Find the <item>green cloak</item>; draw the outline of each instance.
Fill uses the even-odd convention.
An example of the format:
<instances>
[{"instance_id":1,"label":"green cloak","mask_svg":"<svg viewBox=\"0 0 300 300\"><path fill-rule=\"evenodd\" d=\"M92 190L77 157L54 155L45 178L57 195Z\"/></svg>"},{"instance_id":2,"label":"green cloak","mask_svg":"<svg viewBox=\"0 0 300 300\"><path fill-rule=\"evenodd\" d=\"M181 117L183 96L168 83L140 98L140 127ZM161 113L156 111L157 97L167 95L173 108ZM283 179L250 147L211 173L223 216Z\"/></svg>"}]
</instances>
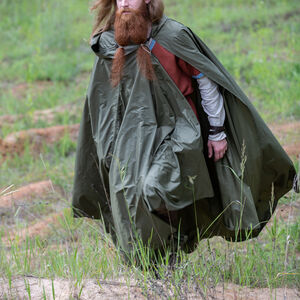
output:
<instances>
[{"instance_id":1,"label":"green cloak","mask_svg":"<svg viewBox=\"0 0 300 300\"><path fill-rule=\"evenodd\" d=\"M117 48L113 31L107 31L94 36L91 47L97 56L92 73L81 123L76 157L75 176L73 195L73 208L75 217L84 216L103 220L107 230L111 233L114 240L125 251L132 251L132 244L138 238L156 250L170 243L172 236L179 235L182 243L189 252L197 245L197 235L203 238L220 235L229 240L237 241L257 236L274 212L278 199L291 189L295 170L291 161L248 99L225 69L208 48L189 28L164 16L158 24L153 25L151 36L166 49L193 66L219 85L219 89L223 96L226 113L225 125L229 149L223 159L215 163L207 158L207 117L203 111L199 92L196 87L193 97L201 118L200 123L185 98L153 54L151 58L157 79L151 82L141 74L136 62L136 45L125 47L126 59L122 80L116 88L112 88L110 82L111 63ZM153 212L163 205L170 211L177 211L180 221L179 225L166 223Z\"/></svg>"}]
</instances>

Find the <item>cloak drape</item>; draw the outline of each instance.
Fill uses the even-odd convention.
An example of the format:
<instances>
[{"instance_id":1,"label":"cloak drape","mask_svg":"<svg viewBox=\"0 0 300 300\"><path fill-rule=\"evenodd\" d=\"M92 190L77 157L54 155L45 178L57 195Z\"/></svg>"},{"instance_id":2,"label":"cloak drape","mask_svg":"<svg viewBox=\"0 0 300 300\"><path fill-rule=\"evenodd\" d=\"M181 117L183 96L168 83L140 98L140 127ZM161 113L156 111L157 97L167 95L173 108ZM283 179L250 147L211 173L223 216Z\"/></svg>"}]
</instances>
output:
<instances>
[{"instance_id":1,"label":"cloak drape","mask_svg":"<svg viewBox=\"0 0 300 300\"><path fill-rule=\"evenodd\" d=\"M113 58L117 47L112 30L94 36L91 47L97 55L91 77L84 108L77 148L73 197L73 210L76 217L85 216L98 219L102 218L108 231L112 234L114 240L125 252L132 249L132 242L138 238L155 249L170 244L170 236L179 229L188 251L194 250L197 240L197 230L201 238L220 235L229 240L237 241L257 236L274 212L278 199L291 189L295 172L293 164L246 96L210 50L190 29L175 21L164 16L159 23L152 27L151 36L166 49L193 66L219 85L219 89L223 96L226 113L225 125L228 144L228 150L223 159L215 163L208 159L206 153L207 131L207 118L201 107L201 99L198 89L192 96L201 117L199 122L185 98L155 57L151 57L157 80L150 82L141 74L136 62L136 51L138 46L133 45L125 48L126 58L122 80L116 88L112 88L110 82L110 72ZM177 224L169 224L158 217L154 211L163 205L170 211L177 211L180 220L180 230Z\"/></svg>"}]
</instances>

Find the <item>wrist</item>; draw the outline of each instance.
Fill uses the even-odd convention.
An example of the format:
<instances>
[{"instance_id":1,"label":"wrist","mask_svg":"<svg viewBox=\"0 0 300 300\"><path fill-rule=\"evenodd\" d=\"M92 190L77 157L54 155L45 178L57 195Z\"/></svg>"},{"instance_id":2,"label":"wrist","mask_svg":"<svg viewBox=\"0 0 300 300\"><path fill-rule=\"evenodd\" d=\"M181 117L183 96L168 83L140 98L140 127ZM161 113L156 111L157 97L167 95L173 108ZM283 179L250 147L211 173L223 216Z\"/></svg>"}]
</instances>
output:
<instances>
[{"instance_id":1,"label":"wrist","mask_svg":"<svg viewBox=\"0 0 300 300\"><path fill-rule=\"evenodd\" d=\"M210 135L208 136L208 140L213 141L220 141L226 139L226 137L227 137L225 132L223 131L216 134L212 135Z\"/></svg>"},{"instance_id":2,"label":"wrist","mask_svg":"<svg viewBox=\"0 0 300 300\"><path fill-rule=\"evenodd\" d=\"M225 128L224 126L210 126L209 129L209 135L215 135L221 132L224 132Z\"/></svg>"}]
</instances>

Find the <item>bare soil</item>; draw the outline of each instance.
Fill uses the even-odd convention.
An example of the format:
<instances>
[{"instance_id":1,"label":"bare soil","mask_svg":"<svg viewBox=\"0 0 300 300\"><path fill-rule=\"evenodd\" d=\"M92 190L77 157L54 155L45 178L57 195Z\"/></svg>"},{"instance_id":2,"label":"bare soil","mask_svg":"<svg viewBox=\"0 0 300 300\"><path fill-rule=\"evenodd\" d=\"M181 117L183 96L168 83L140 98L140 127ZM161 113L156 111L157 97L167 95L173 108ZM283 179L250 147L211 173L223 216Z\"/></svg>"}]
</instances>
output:
<instances>
[{"instance_id":1,"label":"bare soil","mask_svg":"<svg viewBox=\"0 0 300 300\"><path fill-rule=\"evenodd\" d=\"M75 116L78 112L78 108L75 102L71 102L73 103L68 103L63 105L57 106L53 108L41 110L36 110L33 114L32 116L33 122L37 122L41 120L42 120L48 123L52 123L55 119L57 115L63 113L67 111L69 115L68 116L70 117ZM4 125L8 125L13 123L22 118L24 118L24 115L2 115L4 116L0 116L0 128L4 126Z\"/></svg>"},{"instance_id":2,"label":"bare soil","mask_svg":"<svg viewBox=\"0 0 300 300\"><path fill-rule=\"evenodd\" d=\"M145 293L134 280L124 279L120 279L117 281L109 281L86 279L79 286L74 282L64 279L56 278L52 280L47 278L26 277L20 277L12 278L10 289L8 280L4 278L0 279L0 298L17 299L23 299L28 297L28 286L30 290L31 299L43 299L44 295L46 299L56 299L60 300L75 299L87 300L92 299L162 299L159 293L149 292ZM228 300L264 300L268 299L287 300L292 300L299 299L300 295L299 291L295 289L278 288L273 290L267 288L259 289L252 289L245 287L241 287L234 284L229 284L224 286L220 285L198 293L191 293L180 299L196 299L219 300L223 299ZM169 298L172 299L172 294Z\"/></svg>"},{"instance_id":3,"label":"bare soil","mask_svg":"<svg viewBox=\"0 0 300 300\"><path fill-rule=\"evenodd\" d=\"M15 205L27 201L31 201L34 199L39 197L43 199L46 195L54 193L62 193L62 190L58 187L53 185L52 180L47 180L45 181L35 182L21 187L15 190L11 189L6 191L4 195L0 197L0 208L11 208Z\"/></svg>"},{"instance_id":4,"label":"bare soil","mask_svg":"<svg viewBox=\"0 0 300 300\"><path fill-rule=\"evenodd\" d=\"M38 236L44 238L50 234L52 229L51 227L53 226L57 226L57 219L63 215L62 213L53 213L43 218L34 224L30 225L25 228L18 230L8 231L6 236L2 237L2 242L4 245L9 246L12 242L16 242L19 244L23 242L28 238L32 238Z\"/></svg>"},{"instance_id":5,"label":"bare soil","mask_svg":"<svg viewBox=\"0 0 300 300\"><path fill-rule=\"evenodd\" d=\"M284 150L290 155L288 156L294 156L299 157L300 155L300 141L293 144L283 145Z\"/></svg>"},{"instance_id":6,"label":"bare soil","mask_svg":"<svg viewBox=\"0 0 300 300\"><path fill-rule=\"evenodd\" d=\"M20 100L24 98L27 94L30 89L34 88L34 92L36 96L36 94L41 94L44 90L52 86L53 86L54 83L50 81L46 81L38 80L40 81L35 81L34 84L25 82L14 85L13 86L11 89L12 93L14 97L20 99Z\"/></svg>"},{"instance_id":7,"label":"bare soil","mask_svg":"<svg viewBox=\"0 0 300 300\"><path fill-rule=\"evenodd\" d=\"M297 217L300 215L300 198L299 198L295 201L294 201L289 204L284 204L278 205L276 210L275 213L276 217L280 220L284 221L285 222L291 222Z\"/></svg>"},{"instance_id":8,"label":"bare soil","mask_svg":"<svg viewBox=\"0 0 300 300\"><path fill-rule=\"evenodd\" d=\"M300 121L291 121L291 122L271 124L269 126L271 130L283 147L286 152L287 152L289 156L295 157L299 157L300 153Z\"/></svg>"},{"instance_id":9,"label":"bare soil","mask_svg":"<svg viewBox=\"0 0 300 300\"><path fill-rule=\"evenodd\" d=\"M46 128L31 129L17 132L10 134L4 139L0 139L0 153L4 159L13 155L22 155L24 151L26 142L30 145L30 149L33 153L37 153L41 151L44 144L50 145L60 140L68 133L71 139L74 143L77 139L79 128L79 124L74 125L68 125L64 126L60 125Z\"/></svg>"}]
</instances>

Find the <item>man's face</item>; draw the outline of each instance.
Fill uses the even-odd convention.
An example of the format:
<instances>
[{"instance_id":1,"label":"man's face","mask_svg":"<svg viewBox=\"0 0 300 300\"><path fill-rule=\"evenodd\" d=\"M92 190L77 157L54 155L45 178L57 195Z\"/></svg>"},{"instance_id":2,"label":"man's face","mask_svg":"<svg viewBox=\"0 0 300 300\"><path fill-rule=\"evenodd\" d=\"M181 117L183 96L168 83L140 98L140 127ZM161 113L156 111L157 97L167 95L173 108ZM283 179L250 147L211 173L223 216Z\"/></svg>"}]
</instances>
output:
<instances>
[{"instance_id":1,"label":"man's face","mask_svg":"<svg viewBox=\"0 0 300 300\"><path fill-rule=\"evenodd\" d=\"M130 9L137 10L142 5L142 1L143 2L147 4L152 0L116 0L118 9L125 9L126 12L126 9Z\"/></svg>"},{"instance_id":2,"label":"man's face","mask_svg":"<svg viewBox=\"0 0 300 300\"><path fill-rule=\"evenodd\" d=\"M143 43L147 40L147 36L149 28L149 16L147 8L147 4L152 0L116 0L118 5L115 17L114 27L115 31L115 40L119 45L124 46L131 44L139 44Z\"/></svg>"}]
</instances>

